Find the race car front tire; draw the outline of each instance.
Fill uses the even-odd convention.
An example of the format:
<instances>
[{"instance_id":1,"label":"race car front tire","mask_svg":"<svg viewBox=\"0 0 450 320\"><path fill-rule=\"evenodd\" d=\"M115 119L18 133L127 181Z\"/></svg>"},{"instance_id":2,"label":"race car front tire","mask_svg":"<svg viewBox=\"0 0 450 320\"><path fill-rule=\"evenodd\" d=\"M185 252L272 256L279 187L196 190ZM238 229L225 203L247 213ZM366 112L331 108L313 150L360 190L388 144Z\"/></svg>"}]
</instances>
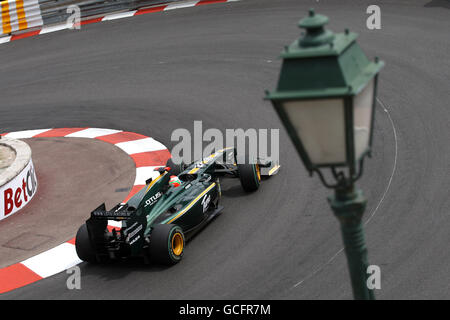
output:
<instances>
[{"instance_id":1,"label":"race car front tire","mask_svg":"<svg viewBox=\"0 0 450 320\"><path fill-rule=\"evenodd\" d=\"M256 191L259 187L260 186L261 176L260 169L258 165L259 164L238 164L238 170L240 181L242 186L245 191L250 192Z\"/></svg>"},{"instance_id":2,"label":"race car front tire","mask_svg":"<svg viewBox=\"0 0 450 320\"><path fill-rule=\"evenodd\" d=\"M79 229L76 235L75 245L77 254L80 259L87 262L97 262L96 255L94 248L92 248L90 241L86 224L83 224Z\"/></svg>"},{"instance_id":3,"label":"race car front tire","mask_svg":"<svg viewBox=\"0 0 450 320\"><path fill-rule=\"evenodd\" d=\"M172 224L157 224L153 226L150 237L149 250L150 260L156 263L167 265L173 265L179 262L182 258L184 252L185 242L184 234L179 226Z\"/></svg>"}]
</instances>

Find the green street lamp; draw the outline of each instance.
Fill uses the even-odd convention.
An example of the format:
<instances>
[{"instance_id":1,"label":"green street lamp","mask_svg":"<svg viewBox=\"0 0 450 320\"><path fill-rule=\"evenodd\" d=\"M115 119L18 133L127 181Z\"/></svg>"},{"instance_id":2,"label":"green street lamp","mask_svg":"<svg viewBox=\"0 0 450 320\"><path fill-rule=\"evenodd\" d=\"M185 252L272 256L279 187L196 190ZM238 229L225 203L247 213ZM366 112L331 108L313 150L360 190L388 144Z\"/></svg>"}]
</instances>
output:
<instances>
[{"instance_id":1,"label":"green street lamp","mask_svg":"<svg viewBox=\"0 0 450 320\"><path fill-rule=\"evenodd\" d=\"M335 34L324 27L328 22L328 17L317 14L311 9L308 16L299 21L299 27L306 29L302 37L285 48L281 55L283 61L277 89L273 92L266 92L266 100L270 100L287 131L310 175L316 172L325 186L335 190L334 195L329 198L330 205L341 224L341 229L350 272L353 291L355 299L374 299L373 291L367 288L367 252L362 224L362 216L367 203L360 190L355 189L354 184L362 175L364 158L371 153L378 73L385 63L377 59L373 62L369 61L356 42L357 34L347 30L343 33ZM333 180L328 182L323 172L327 168Z\"/></svg>"}]
</instances>

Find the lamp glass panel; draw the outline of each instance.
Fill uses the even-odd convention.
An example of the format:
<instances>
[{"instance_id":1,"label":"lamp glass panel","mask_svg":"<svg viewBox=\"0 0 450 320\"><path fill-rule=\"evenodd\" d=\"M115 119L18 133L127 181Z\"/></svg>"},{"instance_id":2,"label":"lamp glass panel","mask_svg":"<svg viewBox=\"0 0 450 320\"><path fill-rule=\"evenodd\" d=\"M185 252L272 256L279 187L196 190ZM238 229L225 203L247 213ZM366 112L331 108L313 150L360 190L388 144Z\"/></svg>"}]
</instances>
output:
<instances>
[{"instance_id":1,"label":"lamp glass panel","mask_svg":"<svg viewBox=\"0 0 450 320\"><path fill-rule=\"evenodd\" d=\"M312 164L316 165L344 163L346 159L345 121L344 104L344 99L324 99L322 100L309 100L289 101L283 102L283 107L306 151Z\"/></svg>"},{"instance_id":2,"label":"lamp glass panel","mask_svg":"<svg viewBox=\"0 0 450 320\"><path fill-rule=\"evenodd\" d=\"M374 80L372 79L368 84L359 94L354 97L353 105L354 131L354 136L355 160L359 160L363 153L367 151L369 147L369 142L371 129L371 122L373 105L374 93Z\"/></svg>"}]
</instances>

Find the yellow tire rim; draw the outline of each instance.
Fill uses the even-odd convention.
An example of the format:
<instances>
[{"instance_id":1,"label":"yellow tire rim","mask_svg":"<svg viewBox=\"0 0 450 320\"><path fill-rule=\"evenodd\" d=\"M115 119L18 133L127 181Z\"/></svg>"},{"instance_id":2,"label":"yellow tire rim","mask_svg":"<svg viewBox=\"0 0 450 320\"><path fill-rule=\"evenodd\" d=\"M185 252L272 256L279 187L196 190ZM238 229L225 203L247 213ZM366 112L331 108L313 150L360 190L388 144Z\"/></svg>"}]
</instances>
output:
<instances>
[{"instance_id":1,"label":"yellow tire rim","mask_svg":"<svg viewBox=\"0 0 450 320\"><path fill-rule=\"evenodd\" d=\"M257 175L258 181L261 181L261 177L260 168L258 164L255 165Z\"/></svg>"},{"instance_id":2,"label":"yellow tire rim","mask_svg":"<svg viewBox=\"0 0 450 320\"><path fill-rule=\"evenodd\" d=\"M182 254L184 247L184 243L183 236L180 234L182 233L176 232L172 238L172 243L171 241L172 246L172 250L173 252L176 256L180 256Z\"/></svg>"}]
</instances>

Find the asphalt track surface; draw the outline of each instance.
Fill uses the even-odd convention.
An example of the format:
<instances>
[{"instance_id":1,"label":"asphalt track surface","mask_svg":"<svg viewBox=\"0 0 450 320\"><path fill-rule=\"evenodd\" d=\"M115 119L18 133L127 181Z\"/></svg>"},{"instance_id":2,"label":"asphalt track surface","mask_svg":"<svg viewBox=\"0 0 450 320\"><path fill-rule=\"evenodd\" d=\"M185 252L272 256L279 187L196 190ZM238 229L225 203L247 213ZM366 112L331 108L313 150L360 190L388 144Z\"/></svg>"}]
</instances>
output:
<instances>
[{"instance_id":1,"label":"asphalt track surface","mask_svg":"<svg viewBox=\"0 0 450 320\"><path fill-rule=\"evenodd\" d=\"M366 162L364 178L358 183L370 201L366 212L366 234L370 263L381 267L383 288L376 293L378 299L450 298L450 264L449 175L449 88L450 14L447 1L351 1L245 0L240 2L212 5L136 17L87 26L80 31L64 31L0 45L1 129L7 131L36 128L88 126L122 129L151 136L171 147L171 132L178 128L192 129L194 120L203 120L203 128L281 128L270 105L262 100L264 88L272 89L276 84L280 63L277 57L283 46L299 36L297 22L311 6L330 17L330 29L341 32L347 27L360 34L359 42L369 57L380 56L386 63L380 78L379 98L383 104L377 106L374 157ZM258 193L246 195L233 183L228 183L224 191L224 212L187 245L183 262L169 269L135 263L96 266L81 264L82 290L66 289L67 274L63 273L0 296L7 299L109 299L352 299L351 291L338 223L325 200L330 193L321 185L317 177L309 179L285 132L281 129L281 173L262 186ZM382 8L382 30L366 29L366 7L376 3Z\"/></svg>"}]
</instances>

